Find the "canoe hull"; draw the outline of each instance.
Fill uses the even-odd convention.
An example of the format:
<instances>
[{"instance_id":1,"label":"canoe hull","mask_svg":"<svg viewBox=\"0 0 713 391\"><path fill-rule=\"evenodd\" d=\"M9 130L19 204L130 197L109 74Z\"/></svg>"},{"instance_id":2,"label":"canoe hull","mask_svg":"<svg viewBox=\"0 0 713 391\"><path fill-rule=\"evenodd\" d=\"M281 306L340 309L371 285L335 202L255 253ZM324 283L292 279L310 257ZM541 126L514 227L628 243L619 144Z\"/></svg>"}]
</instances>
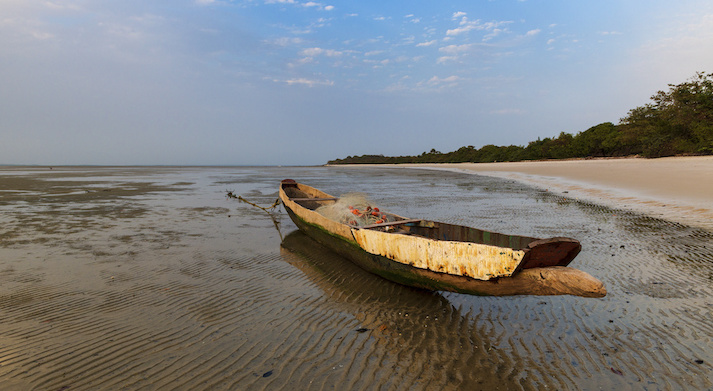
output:
<instances>
[{"instance_id":1,"label":"canoe hull","mask_svg":"<svg viewBox=\"0 0 713 391\"><path fill-rule=\"evenodd\" d=\"M368 253L379 255L400 263L404 263L419 269L426 269L436 272L473 278L481 280L489 280L495 278L512 276L517 270L525 255L525 251L483 244L468 242L438 240L417 236L394 234L375 230L352 228L352 234L359 246Z\"/></svg>"},{"instance_id":2,"label":"canoe hull","mask_svg":"<svg viewBox=\"0 0 713 391\"><path fill-rule=\"evenodd\" d=\"M573 268L560 266L525 269L510 277L487 280L479 280L468 277L436 272L407 265L377 254L370 253L361 248L354 238L324 226L324 218L314 212L310 211L291 201L281 192L281 197L289 216L299 229L316 241L367 271L394 282L423 289L447 291L476 295L493 296L526 295L573 295L585 297L602 297L607 294L602 282L588 274Z\"/></svg>"}]
</instances>

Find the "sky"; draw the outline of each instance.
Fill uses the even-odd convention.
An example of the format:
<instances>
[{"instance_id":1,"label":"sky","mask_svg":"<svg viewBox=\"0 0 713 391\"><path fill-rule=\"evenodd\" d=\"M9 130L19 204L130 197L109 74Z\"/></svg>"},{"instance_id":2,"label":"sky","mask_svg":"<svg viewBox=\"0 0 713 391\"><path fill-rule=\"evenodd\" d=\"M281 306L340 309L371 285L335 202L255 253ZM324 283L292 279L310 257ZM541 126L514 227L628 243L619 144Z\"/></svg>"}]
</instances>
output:
<instances>
[{"instance_id":1,"label":"sky","mask_svg":"<svg viewBox=\"0 0 713 391\"><path fill-rule=\"evenodd\" d=\"M709 0L456 0L452 1L396 0L378 1L232 0L0 0L0 164L78 165L319 165L336 158L365 154L414 155L433 149L446 153L464 146L519 145L565 132L575 134L603 122L617 123L629 110L647 103L656 92L692 78L698 71L713 72L713 3Z\"/></svg>"}]
</instances>

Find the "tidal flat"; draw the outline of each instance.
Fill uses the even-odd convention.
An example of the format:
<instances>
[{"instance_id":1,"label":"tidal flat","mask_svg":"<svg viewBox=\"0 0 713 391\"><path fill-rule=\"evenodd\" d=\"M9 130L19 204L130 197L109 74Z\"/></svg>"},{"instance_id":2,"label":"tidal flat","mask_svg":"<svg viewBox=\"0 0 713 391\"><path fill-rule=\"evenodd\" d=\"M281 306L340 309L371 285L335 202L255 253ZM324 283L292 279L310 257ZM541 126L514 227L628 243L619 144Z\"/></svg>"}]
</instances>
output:
<instances>
[{"instance_id":1,"label":"tidal flat","mask_svg":"<svg viewBox=\"0 0 713 391\"><path fill-rule=\"evenodd\" d=\"M369 389L392 390L666 390L713 389L713 231L571 198L506 179L464 173L396 168L291 167L0 167L0 390L278 390ZM227 190L266 207L276 200L279 181L289 177L335 195L363 191L377 207L403 216L424 218L532 237L566 236L580 240L584 248L571 265L603 280L609 295L600 299L560 296L483 297L418 290L393 283L363 271L300 233L279 205L272 214L227 197Z\"/></svg>"}]
</instances>

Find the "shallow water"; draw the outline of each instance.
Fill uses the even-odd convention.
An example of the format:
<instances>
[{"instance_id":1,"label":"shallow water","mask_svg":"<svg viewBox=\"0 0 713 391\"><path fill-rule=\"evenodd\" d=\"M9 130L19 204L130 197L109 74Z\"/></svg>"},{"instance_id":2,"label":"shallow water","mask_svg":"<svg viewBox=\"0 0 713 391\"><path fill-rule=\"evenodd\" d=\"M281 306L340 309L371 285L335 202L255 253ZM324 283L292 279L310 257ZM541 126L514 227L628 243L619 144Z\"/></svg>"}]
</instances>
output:
<instances>
[{"instance_id":1,"label":"shallow water","mask_svg":"<svg viewBox=\"0 0 713 391\"><path fill-rule=\"evenodd\" d=\"M0 171L0 389L84 390L101 389L424 389L616 389L712 389L713 339L713 233L628 212L574 201L503 179L455 173L397 169L301 168L90 168L7 168ZM585 248L572 264L604 281L609 293L603 300L571 297L479 297L443 292L427 292L397 285L362 271L300 234L279 206L274 221L264 211L225 197L227 189L263 206L275 202L279 179L292 178L336 195L354 191L366 192L377 207L405 216L426 218L533 237L567 236L579 239Z\"/></svg>"}]
</instances>

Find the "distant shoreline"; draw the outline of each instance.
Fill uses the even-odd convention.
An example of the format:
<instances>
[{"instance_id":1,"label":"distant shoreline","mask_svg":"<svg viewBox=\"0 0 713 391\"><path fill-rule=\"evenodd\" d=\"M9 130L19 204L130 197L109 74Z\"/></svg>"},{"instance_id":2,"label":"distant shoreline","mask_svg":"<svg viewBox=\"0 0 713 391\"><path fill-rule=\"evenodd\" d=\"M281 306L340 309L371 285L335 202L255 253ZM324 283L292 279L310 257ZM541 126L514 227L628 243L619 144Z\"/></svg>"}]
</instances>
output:
<instances>
[{"instance_id":1,"label":"distant shoreline","mask_svg":"<svg viewBox=\"0 0 713 391\"><path fill-rule=\"evenodd\" d=\"M629 210L672 221L713 230L713 156L681 156L654 159L632 158L573 159L518 162L480 163L355 164L351 165L336 165L340 167L391 167L444 170L512 179L553 192L557 192L566 197L584 200L620 209Z\"/></svg>"}]
</instances>

